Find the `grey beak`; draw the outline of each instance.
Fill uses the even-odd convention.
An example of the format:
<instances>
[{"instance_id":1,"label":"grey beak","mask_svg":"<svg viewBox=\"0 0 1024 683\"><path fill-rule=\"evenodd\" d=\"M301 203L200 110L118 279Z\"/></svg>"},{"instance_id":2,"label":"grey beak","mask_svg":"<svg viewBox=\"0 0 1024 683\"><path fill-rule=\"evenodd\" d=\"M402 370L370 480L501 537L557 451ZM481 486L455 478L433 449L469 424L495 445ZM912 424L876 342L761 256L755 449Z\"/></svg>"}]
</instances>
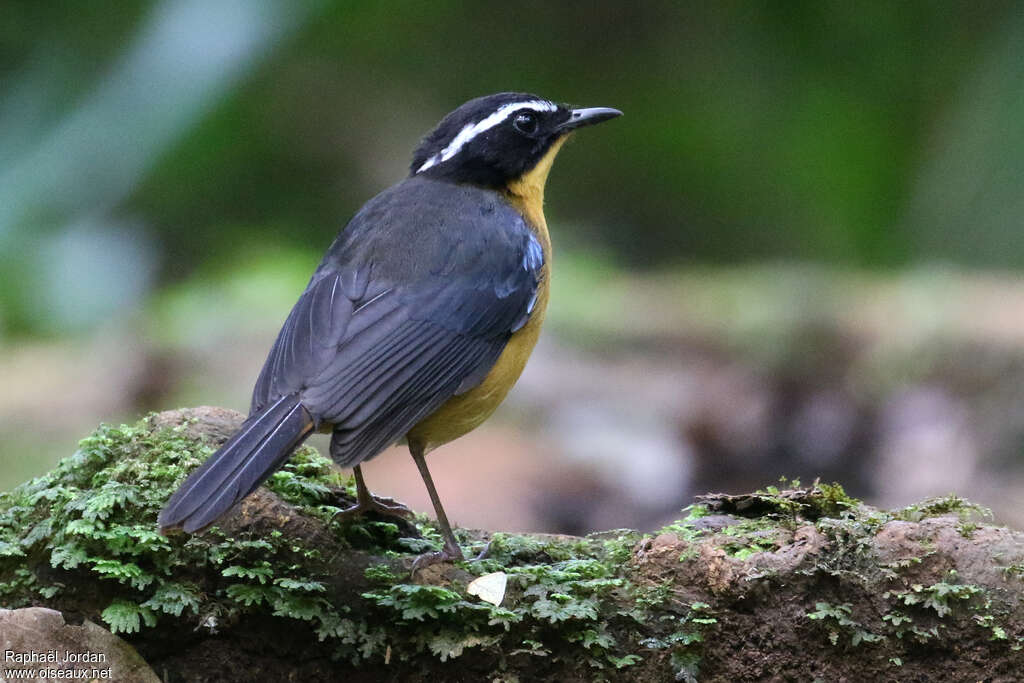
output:
<instances>
[{"instance_id":1,"label":"grey beak","mask_svg":"<svg viewBox=\"0 0 1024 683\"><path fill-rule=\"evenodd\" d=\"M568 131L585 126L595 124L621 116L622 112L614 108L600 107L576 109L571 111L569 119L557 128L561 131Z\"/></svg>"}]
</instances>

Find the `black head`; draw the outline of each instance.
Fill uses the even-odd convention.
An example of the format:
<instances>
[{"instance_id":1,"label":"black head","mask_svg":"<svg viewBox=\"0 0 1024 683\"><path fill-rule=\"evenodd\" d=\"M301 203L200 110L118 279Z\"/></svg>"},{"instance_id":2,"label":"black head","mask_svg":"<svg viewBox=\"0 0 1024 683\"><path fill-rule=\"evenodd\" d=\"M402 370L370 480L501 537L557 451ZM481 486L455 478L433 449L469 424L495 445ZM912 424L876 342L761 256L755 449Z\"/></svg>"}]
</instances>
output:
<instances>
[{"instance_id":1,"label":"black head","mask_svg":"<svg viewBox=\"0 0 1024 683\"><path fill-rule=\"evenodd\" d=\"M545 155L554 144L577 128L619 116L622 112L607 108L573 109L527 93L500 93L470 100L446 116L433 131L425 137L415 152L411 166L411 175L420 174L453 182L470 183L490 187L501 187L530 171Z\"/></svg>"}]
</instances>

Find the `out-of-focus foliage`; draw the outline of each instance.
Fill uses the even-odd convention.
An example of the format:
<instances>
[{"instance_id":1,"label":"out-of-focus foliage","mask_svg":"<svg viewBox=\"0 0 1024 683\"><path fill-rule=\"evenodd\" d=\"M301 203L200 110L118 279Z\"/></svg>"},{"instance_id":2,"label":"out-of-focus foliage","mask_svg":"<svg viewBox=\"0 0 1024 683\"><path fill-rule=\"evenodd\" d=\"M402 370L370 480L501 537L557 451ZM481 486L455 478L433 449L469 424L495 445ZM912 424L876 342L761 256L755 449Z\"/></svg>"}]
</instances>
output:
<instances>
[{"instance_id":1,"label":"out-of-focus foliage","mask_svg":"<svg viewBox=\"0 0 1024 683\"><path fill-rule=\"evenodd\" d=\"M479 511L531 508L535 516L514 518L520 528L579 530L653 522L701 490L761 487L782 475L836 477L858 494L893 506L955 487L1012 517L1024 485L1021 465L1024 290L1016 276L967 270L1024 267L1024 7L1008 0L851 3L832 0L685 2L342 2L338 0L129 0L115 4L6 0L0 12L0 385L0 489L43 471L100 421L133 420L144 410L217 403L241 409L272 338L330 240L362 203L405 175L413 146L445 113L472 96L514 88L585 106L618 106L626 117L581 134L560 157L549 184L548 216L557 253L552 304L544 338L505 409L472 437L453 444L434 460L447 487L466 486L445 500L482 502L461 519L494 527ZM399 482L418 479L384 469L407 459L388 456L370 463L374 486L397 495ZM487 480L502 481L506 502L478 495Z\"/></svg>"},{"instance_id":2,"label":"out-of-focus foliage","mask_svg":"<svg viewBox=\"0 0 1024 683\"><path fill-rule=\"evenodd\" d=\"M305 246L316 255L362 201L403 175L412 146L444 113L472 95L517 88L576 103L619 106L628 115L565 154L553 179L552 215L576 221L559 227L559 247L598 246L625 263L716 262L785 257L855 265L894 265L935 257L1005 265L1024 264L1024 241L1016 237L1024 210L1016 180L1024 149L1024 82L1020 77L1024 14L1015 2L919 2L518 3L170 0L91 7L75 3L6 2L0 29L0 325L10 331L57 331L83 327L139 300L156 284L189 275L202 262L236 264L245 244Z\"/></svg>"}]
</instances>

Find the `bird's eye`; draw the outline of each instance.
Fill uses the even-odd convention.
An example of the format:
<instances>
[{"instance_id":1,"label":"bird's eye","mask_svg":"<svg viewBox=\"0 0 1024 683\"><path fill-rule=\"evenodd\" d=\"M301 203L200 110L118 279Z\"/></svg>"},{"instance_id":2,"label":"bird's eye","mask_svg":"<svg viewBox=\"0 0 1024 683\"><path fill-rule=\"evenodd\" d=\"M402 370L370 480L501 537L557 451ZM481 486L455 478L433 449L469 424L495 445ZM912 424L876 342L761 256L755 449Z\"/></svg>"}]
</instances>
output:
<instances>
[{"instance_id":1,"label":"bird's eye","mask_svg":"<svg viewBox=\"0 0 1024 683\"><path fill-rule=\"evenodd\" d=\"M529 112L521 112L516 115L513 120L513 125L515 129L524 134L531 135L537 131L538 125L538 121L536 115Z\"/></svg>"}]
</instances>

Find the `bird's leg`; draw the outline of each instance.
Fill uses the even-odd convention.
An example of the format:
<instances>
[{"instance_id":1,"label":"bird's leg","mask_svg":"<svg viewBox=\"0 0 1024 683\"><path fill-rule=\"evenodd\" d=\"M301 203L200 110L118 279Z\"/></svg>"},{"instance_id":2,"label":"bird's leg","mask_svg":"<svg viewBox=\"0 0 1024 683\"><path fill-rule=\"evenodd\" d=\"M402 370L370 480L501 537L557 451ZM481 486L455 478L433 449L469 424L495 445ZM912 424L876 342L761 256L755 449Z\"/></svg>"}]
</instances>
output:
<instances>
[{"instance_id":1,"label":"bird's leg","mask_svg":"<svg viewBox=\"0 0 1024 683\"><path fill-rule=\"evenodd\" d=\"M386 516L399 517L407 519L412 517L414 513L409 508L393 499L373 496L367 487L363 478L360 465L356 465L353 472L356 483L357 492L355 505L340 511L335 514L331 521L341 521L370 512L374 512Z\"/></svg>"},{"instance_id":2,"label":"bird's leg","mask_svg":"<svg viewBox=\"0 0 1024 683\"><path fill-rule=\"evenodd\" d=\"M412 566L412 573L415 574L418 570L431 565L445 562L462 561L464 557L460 547L457 542L435 488L424 458L424 449L422 445L410 440L409 444L410 452L418 468L427 490L434 508L444 541L443 547L441 551L426 553L417 557Z\"/></svg>"}]
</instances>

